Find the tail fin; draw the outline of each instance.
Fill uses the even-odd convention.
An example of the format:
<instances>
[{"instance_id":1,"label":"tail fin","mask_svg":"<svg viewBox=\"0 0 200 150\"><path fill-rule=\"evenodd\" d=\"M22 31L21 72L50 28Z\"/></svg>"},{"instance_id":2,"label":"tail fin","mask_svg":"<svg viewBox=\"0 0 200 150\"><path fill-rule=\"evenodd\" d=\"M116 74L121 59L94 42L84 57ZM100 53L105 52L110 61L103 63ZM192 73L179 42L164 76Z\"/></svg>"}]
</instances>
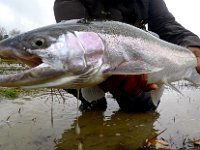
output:
<instances>
[{"instance_id":1,"label":"tail fin","mask_svg":"<svg viewBox=\"0 0 200 150\"><path fill-rule=\"evenodd\" d=\"M184 79L192 83L197 86L200 86L200 74L195 70L197 69L193 69L188 76L189 77L187 77Z\"/></svg>"}]
</instances>

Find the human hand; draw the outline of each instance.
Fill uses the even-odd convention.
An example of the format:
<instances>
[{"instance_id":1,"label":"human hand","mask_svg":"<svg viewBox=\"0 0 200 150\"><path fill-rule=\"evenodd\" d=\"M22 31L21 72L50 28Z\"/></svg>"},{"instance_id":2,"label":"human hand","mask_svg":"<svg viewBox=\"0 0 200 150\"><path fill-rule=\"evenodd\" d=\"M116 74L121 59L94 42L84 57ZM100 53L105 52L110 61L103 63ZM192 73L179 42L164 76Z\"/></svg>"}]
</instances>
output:
<instances>
[{"instance_id":1,"label":"human hand","mask_svg":"<svg viewBox=\"0 0 200 150\"><path fill-rule=\"evenodd\" d=\"M200 48L198 47L188 47L188 49L189 49L193 52L197 59L197 65L196 69L199 74L200 72Z\"/></svg>"},{"instance_id":2,"label":"human hand","mask_svg":"<svg viewBox=\"0 0 200 150\"><path fill-rule=\"evenodd\" d=\"M114 75L109 78L104 82L99 85L104 91L104 92L108 92L109 91L115 98L123 93L124 95L124 93L128 95L136 96L145 91L149 91L157 89L159 87L155 84L147 84L147 75L143 75L145 74L141 75Z\"/></svg>"}]
</instances>

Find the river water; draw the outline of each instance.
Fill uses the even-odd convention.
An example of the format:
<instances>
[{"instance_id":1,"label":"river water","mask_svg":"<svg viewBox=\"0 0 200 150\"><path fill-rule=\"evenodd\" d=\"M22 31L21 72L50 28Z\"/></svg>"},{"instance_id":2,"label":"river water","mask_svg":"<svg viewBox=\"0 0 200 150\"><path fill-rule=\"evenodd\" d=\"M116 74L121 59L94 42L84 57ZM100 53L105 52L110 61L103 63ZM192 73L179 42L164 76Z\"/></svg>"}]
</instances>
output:
<instances>
[{"instance_id":1,"label":"river water","mask_svg":"<svg viewBox=\"0 0 200 150\"><path fill-rule=\"evenodd\" d=\"M146 144L147 139L158 139L167 142L168 146L161 145L156 148L169 149L197 149L191 142L192 141L200 139L200 90L194 87L181 87L181 91L184 95L178 93L169 89L166 89L161 100L161 102L156 112L136 113L127 113L120 111L117 102L109 95L107 95L107 101L108 105L106 111L81 112L77 109L80 103L77 99L63 91L61 91L61 96L58 91L52 94L48 91L44 90L36 94L21 96L13 100L8 100L2 97L0 101L0 150L68 150L103 150L131 150L144 148Z\"/></svg>"}]
</instances>

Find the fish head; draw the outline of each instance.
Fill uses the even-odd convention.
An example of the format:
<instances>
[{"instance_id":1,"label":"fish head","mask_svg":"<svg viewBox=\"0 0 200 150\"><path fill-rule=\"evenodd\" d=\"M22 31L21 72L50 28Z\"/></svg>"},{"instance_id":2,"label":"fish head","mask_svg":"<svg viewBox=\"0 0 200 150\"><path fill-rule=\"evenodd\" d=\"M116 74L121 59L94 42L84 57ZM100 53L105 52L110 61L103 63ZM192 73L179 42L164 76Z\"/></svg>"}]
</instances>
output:
<instances>
[{"instance_id":1,"label":"fish head","mask_svg":"<svg viewBox=\"0 0 200 150\"><path fill-rule=\"evenodd\" d=\"M19 61L24 63L31 67L37 66L38 65L42 63L41 59L38 57L34 55L33 55L26 50L31 47L28 43L28 42L25 36L26 35L22 35L22 36L18 36L9 38L4 40L0 42L0 58L4 59L8 59L19 60ZM26 39L25 42L24 39ZM25 37L23 38L21 37Z\"/></svg>"},{"instance_id":2,"label":"fish head","mask_svg":"<svg viewBox=\"0 0 200 150\"><path fill-rule=\"evenodd\" d=\"M27 32L14 37L9 38L4 40L0 42L0 58L7 59L14 59L19 61L25 64L31 68L22 73L11 74L7 75L0 75L0 86L22 87L27 88L49 87L76 88L84 86L85 82L83 81L89 79L91 74L99 70L98 69L102 63L102 58L104 47L103 42L97 34L93 32L89 32L71 31L57 25L47 27ZM77 80L81 78L83 79L79 82Z\"/></svg>"}]
</instances>

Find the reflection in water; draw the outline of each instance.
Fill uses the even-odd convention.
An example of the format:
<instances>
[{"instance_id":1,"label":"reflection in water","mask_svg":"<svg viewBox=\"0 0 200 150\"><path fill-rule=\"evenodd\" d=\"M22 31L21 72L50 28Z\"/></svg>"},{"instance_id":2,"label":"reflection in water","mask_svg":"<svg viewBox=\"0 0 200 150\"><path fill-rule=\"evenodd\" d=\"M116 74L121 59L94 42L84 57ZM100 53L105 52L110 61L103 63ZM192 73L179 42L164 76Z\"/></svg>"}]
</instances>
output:
<instances>
[{"instance_id":1,"label":"reflection in water","mask_svg":"<svg viewBox=\"0 0 200 150\"><path fill-rule=\"evenodd\" d=\"M134 114L126 113L119 111L115 112L112 116L108 116L108 110L105 112L100 111L90 112L85 112L78 118L78 122L80 129L80 133L78 136L75 132L75 128L77 124L75 120L71 129L66 129L62 136L59 140L57 145L55 146L57 150L72 150L77 149L81 142L83 149L90 150L90 149L101 150L105 149L112 150L134 149L138 148L144 144L145 140L151 138L155 136L155 132L153 128L154 123L158 117L158 113L138 113ZM113 105L113 100L111 100L109 104ZM108 108L110 110L109 105L108 104Z\"/></svg>"}]
</instances>

